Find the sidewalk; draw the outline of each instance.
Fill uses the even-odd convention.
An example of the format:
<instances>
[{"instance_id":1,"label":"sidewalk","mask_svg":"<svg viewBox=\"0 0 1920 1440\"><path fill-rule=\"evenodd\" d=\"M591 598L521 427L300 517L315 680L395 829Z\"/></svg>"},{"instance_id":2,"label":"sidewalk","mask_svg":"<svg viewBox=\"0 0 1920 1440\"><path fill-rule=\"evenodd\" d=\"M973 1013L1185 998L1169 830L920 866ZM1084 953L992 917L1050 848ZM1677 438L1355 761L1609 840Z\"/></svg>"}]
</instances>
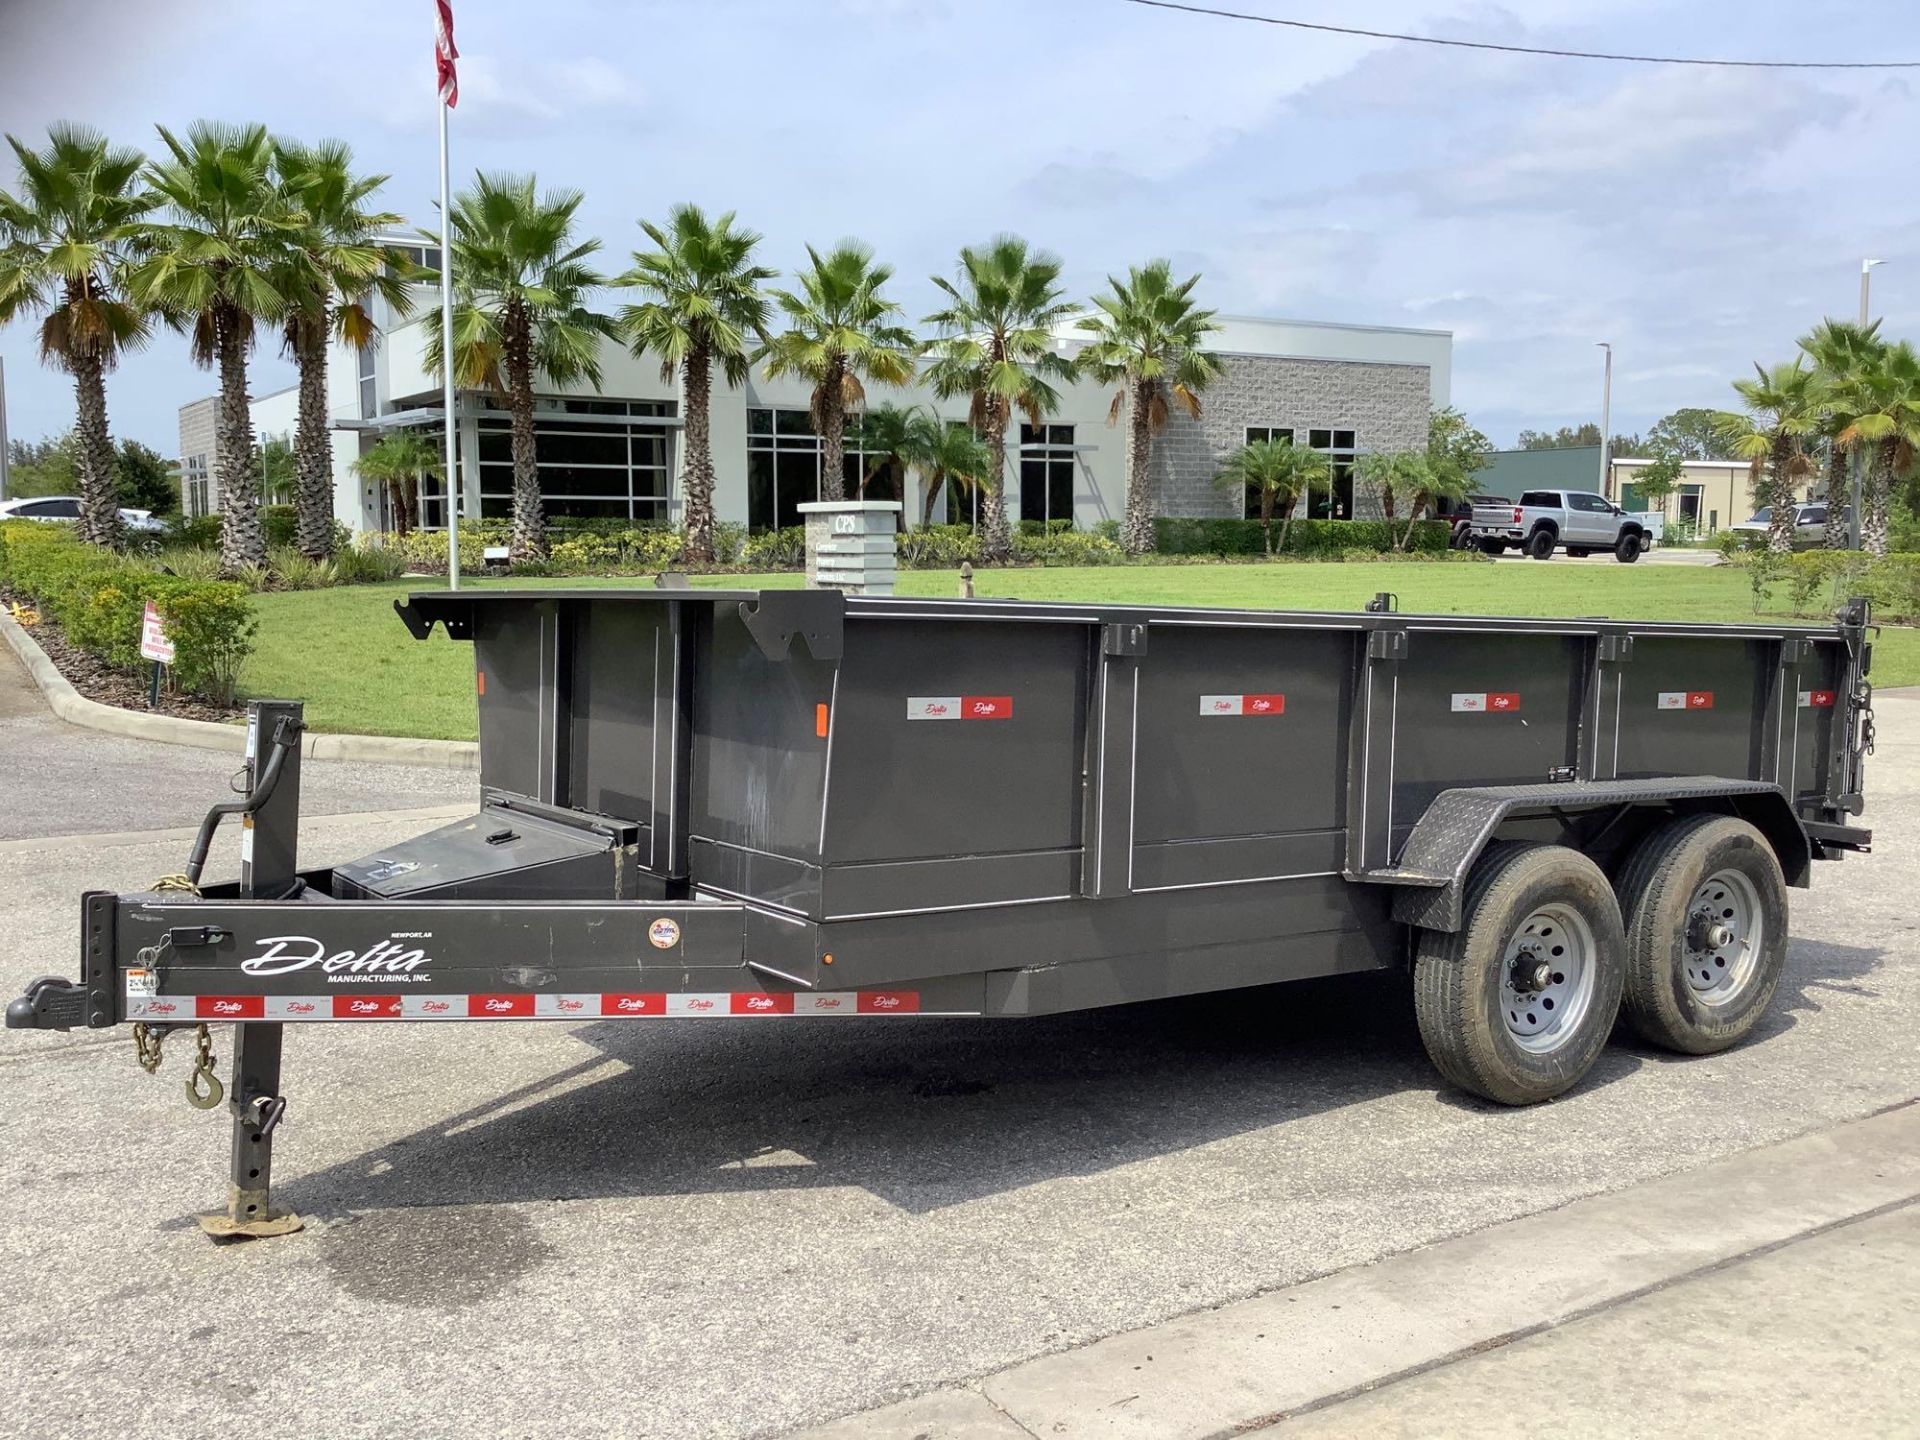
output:
<instances>
[{"instance_id":1,"label":"sidewalk","mask_svg":"<svg viewBox=\"0 0 1920 1440\"><path fill-rule=\"evenodd\" d=\"M1912 1436L1920 1425L1920 1309L1913 1296L1920 1279L1920 1207L1910 1203L1672 1286L1596 1315L1252 1433L1287 1440L1393 1440L1398 1437L1468 1436L1525 1440L1548 1435L1771 1437L1785 1435Z\"/></svg>"},{"instance_id":2,"label":"sidewalk","mask_svg":"<svg viewBox=\"0 0 1920 1440\"><path fill-rule=\"evenodd\" d=\"M1910 1434L1920 1398L1912 1356L1920 1335L1920 1175L1920 1104L1888 1112L1264 1295L1021 1364L962 1388L943 1390L805 1432L807 1440L1031 1440L1036 1437L1137 1437L1142 1440L1208 1440L1228 1436L1530 1436L1844 1433L1854 1436Z\"/></svg>"}]
</instances>

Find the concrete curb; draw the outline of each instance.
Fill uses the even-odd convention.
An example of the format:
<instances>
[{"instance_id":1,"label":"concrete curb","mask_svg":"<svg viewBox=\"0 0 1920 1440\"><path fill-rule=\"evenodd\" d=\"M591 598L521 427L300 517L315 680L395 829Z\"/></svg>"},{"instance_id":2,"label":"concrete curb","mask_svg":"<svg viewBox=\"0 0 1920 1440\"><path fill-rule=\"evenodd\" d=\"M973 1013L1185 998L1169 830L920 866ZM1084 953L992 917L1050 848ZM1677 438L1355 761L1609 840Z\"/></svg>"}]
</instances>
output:
<instances>
[{"instance_id":1,"label":"concrete curb","mask_svg":"<svg viewBox=\"0 0 1920 1440\"><path fill-rule=\"evenodd\" d=\"M55 716L67 723L122 737L238 754L245 752L245 730L242 726L142 713L104 704L83 697L59 671L26 630L6 614L0 612L0 633L28 672ZM309 759L406 765L476 771L480 761L475 743L356 735L309 734L304 754Z\"/></svg>"},{"instance_id":2,"label":"concrete curb","mask_svg":"<svg viewBox=\"0 0 1920 1440\"><path fill-rule=\"evenodd\" d=\"M1909 1105L1607 1195L1597 1196L1325 1277L1019 1364L966 1386L944 1389L801 1432L793 1440L1030 1440L1034 1436L1128 1440L1218 1440L1566 1323L1803 1237L1920 1197L1920 1104Z\"/></svg>"}]
</instances>

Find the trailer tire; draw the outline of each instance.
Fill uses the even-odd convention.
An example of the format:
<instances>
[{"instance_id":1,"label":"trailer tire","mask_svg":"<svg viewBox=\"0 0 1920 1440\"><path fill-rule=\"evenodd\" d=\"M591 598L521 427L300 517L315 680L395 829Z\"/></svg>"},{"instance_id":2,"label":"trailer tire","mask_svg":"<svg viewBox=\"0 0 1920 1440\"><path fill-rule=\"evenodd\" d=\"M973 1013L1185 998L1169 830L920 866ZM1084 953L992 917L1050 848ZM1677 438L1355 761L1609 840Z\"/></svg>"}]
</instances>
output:
<instances>
[{"instance_id":1,"label":"trailer tire","mask_svg":"<svg viewBox=\"0 0 1920 1440\"><path fill-rule=\"evenodd\" d=\"M1636 562L1644 547L1642 534L1638 531L1629 531L1619 537L1614 548L1615 559L1620 563L1631 564Z\"/></svg>"},{"instance_id":2,"label":"trailer tire","mask_svg":"<svg viewBox=\"0 0 1920 1440\"><path fill-rule=\"evenodd\" d=\"M1549 560L1554 552L1556 541L1554 532L1543 527L1534 531L1528 538L1525 545L1525 552L1532 558L1539 560Z\"/></svg>"},{"instance_id":3,"label":"trailer tire","mask_svg":"<svg viewBox=\"0 0 1920 1440\"><path fill-rule=\"evenodd\" d=\"M1416 1015L1426 1050L1444 1077L1458 1087L1503 1105L1525 1105L1555 1097L1581 1081L1600 1054L1617 1018L1624 980L1625 944L1617 899L1603 872L1586 856L1563 846L1503 843L1488 848L1467 879L1461 928L1454 933L1421 932L1414 960Z\"/></svg>"},{"instance_id":4,"label":"trailer tire","mask_svg":"<svg viewBox=\"0 0 1920 1440\"><path fill-rule=\"evenodd\" d=\"M1627 938L1626 981L1622 1012L1635 1032L1647 1042L1684 1054L1703 1055L1727 1049L1745 1038L1764 1015L1779 985L1787 949L1788 903L1783 873L1772 846L1752 824L1724 815L1700 815L1678 820L1646 836L1621 868L1617 883ZM1724 927L1721 933L1705 933L1707 926Z\"/></svg>"},{"instance_id":5,"label":"trailer tire","mask_svg":"<svg viewBox=\"0 0 1920 1440\"><path fill-rule=\"evenodd\" d=\"M1503 554L1507 547L1503 542L1493 539L1483 538L1477 542L1480 551L1489 556L1497 556Z\"/></svg>"},{"instance_id":6,"label":"trailer tire","mask_svg":"<svg viewBox=\"0 0 1920 1440\"><path fill-rule=\"evenodd\" d=\"M1583 547L1568 546L1565 553L1571 558L1585 558L1591 553L1590 549Z\"/></svg>"}]
</instances>

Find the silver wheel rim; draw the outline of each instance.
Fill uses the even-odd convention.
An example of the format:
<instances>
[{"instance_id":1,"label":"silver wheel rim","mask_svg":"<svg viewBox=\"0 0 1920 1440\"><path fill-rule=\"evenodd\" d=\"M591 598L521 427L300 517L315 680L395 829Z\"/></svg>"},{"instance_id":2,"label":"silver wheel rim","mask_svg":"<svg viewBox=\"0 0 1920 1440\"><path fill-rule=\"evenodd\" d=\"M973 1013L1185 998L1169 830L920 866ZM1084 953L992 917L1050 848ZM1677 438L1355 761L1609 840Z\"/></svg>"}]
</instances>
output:
<instances>
[{"instance_id":1,"label":"silver wheel rim","mask_svg":"<svg viewBox=\"0 0 1920 1440\"><path fill-rule=\"evenodd\" d=\"M1565 905L1549 904L1530 913L1515 930L1503 956L1500 999L1502 1018L1510 1037L1521 1048L1535 1054L1557 1050L1580 1027L1590 1009L1596 980L1595 943L1591 929L1580 913Z\"/></svg>"},{"instance_id":2,"label":"silver wheel rim","mask_svg":"<svg viewBox=\"0 0 1920 1440\"><path fill-rule=\"evenodd\" d=\"M1714 872L1698 886L1689 904L1684 941L1683 966L1687 985L1696 999L1710 1006L1724 1005L1746 988L1756 970L1765 939L1765 920L1757 888L1745 874L1730 869Z\"/></svg>"}]
</instances>

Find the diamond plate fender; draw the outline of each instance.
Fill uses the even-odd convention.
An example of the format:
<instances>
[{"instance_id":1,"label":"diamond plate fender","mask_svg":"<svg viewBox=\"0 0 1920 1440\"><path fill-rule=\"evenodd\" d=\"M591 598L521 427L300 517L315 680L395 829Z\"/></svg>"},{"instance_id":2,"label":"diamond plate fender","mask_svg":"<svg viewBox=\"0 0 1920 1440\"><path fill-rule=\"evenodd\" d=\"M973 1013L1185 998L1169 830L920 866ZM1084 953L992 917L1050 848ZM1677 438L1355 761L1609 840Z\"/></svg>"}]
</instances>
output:
<instances>
[{"instance_id":1,"label":"diamond plate fender","mask_svg":"<svg viewBox=\"0 0 1920 1440\"><path fill-rule=\"evenodd\" d=\"M1775 850L1789 885L1805 886L1813 850L1807 834L1781 789L1767 782L1690 776L1608 781L1458 788L1442 792L1417 822L1393 867L1347 873L1350 881L1398 886L1393 905L1394 918L1404 924L1440 931L1457 931L1461 925L1464 885L1467 874L1505 820L1527 816L1573 814L1620 807L1668 808L1683 814L1715 809L1747 820L1761 830Z\"/></svg>"}]
</instances>

